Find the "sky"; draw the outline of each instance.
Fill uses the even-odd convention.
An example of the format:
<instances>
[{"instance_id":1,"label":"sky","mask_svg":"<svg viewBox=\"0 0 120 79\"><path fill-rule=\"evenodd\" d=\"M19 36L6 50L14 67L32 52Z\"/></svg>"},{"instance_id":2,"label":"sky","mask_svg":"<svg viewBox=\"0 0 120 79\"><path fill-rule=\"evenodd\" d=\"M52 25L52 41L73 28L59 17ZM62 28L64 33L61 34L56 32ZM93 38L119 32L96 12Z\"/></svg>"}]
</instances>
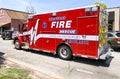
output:
<instances>
[{"instance_id":1,"label":"sky","mask_svg":"<svg viewBox=\"0 0 120 79\"><path fill-rule=\"evenodd\" d=\"M30 5L33 7L36 13L40 13L52 11L67 9L79 7L94 5L95 2L101 2L106 4L108 8L116 7L120 7L120 0L0 0L0 8L4 8L16 10L27 12L27 7L30 7Z\"/></svg>"}]
</instances>

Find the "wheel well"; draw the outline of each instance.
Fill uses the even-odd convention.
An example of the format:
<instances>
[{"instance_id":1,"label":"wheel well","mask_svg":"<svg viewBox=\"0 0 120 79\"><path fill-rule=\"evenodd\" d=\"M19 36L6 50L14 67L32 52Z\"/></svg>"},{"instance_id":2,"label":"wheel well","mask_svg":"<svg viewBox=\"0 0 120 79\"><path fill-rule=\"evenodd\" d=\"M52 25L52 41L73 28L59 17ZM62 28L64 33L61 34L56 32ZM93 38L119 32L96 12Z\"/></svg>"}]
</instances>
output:
<instances>
[{"instance_id":1,"label":"wheel well","mask_svg":"<svg viewBox=\"0 0 120 79\"><path fill-rule=\"evenodd\" d=\"M15 43L15 41L20 39L16 38L15 38L13 42L14 45Z\"/></svg>"},{"instance_id":2,"label":"wheel well","mask_svg":"<svg viewBox=\"0 0 120 79\"><path fill-rule=\"evenodd\" d=\"M61 46L67 46L71 51L72 53L72 49L68 44L64 43L62 43L58 45L56 49L56 54L58 54L58 48Z\"/></svg>"}]
</instances>

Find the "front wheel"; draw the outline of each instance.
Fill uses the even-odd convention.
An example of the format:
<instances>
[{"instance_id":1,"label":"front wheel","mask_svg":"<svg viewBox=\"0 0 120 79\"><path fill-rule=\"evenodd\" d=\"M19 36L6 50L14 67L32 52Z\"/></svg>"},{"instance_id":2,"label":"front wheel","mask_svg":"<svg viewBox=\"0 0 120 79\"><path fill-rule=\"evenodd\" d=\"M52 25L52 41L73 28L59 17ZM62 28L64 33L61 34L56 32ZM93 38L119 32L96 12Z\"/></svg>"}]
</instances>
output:
<instances>
[{"instance_id":1,"label":"front wheel","mask_svg":"<svg viewBox=\"0 0 120 79\"><path fill-rule=\"evenodd\" d=\"M15 43L14 44L16 49L19 49L17 50L21 49L20 42L19 40L15 40Z\"/></svg>"},{"instance_id":2,"label":"front wheel","mask_svg":"<svg viewBox=\"0 0 120 79\"><path fill-rule=\"evenodd\" d=\"M5 40L5 38L2 39Z\"/></svg>"},{"instance_id":3,"label":"front wheel","mask_svg":"<svg viewBox=\"0 0 120 79\"><path fill-rule=\"evenodd\" d=\"M58 49L58 53L59 57L66 60L71 59L72 55L72 52L68 46L64 45L60 46Z\"/></svg>"}]
</instances>

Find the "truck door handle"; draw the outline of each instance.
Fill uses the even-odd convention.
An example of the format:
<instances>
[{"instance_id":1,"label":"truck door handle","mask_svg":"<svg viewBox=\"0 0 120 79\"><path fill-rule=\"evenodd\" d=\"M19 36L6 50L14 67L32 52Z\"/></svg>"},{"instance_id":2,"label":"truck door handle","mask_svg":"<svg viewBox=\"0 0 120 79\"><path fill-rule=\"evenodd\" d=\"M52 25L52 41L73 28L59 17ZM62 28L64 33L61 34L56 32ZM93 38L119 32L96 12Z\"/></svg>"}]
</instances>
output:
<instances>
[{"instance_id":1,"label":"truck door handle","mask_svg":"<svg viewBox=\"0 0 120 79\"><path fill-rule=\"evenodd\" d=\"M82 38L86 38L86 35L82 35Z\"/></svg>"}]
</instances>

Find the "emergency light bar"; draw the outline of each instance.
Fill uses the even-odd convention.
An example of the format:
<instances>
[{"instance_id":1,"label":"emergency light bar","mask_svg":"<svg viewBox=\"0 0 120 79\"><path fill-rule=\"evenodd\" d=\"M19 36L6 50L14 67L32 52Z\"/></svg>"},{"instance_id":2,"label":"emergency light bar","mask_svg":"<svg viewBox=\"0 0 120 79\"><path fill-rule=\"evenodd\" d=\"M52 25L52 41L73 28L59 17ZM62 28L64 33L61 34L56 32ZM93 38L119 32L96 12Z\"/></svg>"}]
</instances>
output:
<instances>
[{"instance_id":1,"label":"emergency light bar","mask_svg":"<svg viewBox=\"0 0 120 79\"><path fill-rule=\"evenodd\" d=\"M56 16L56 12L53 12L52 15L54 18Z\"/></svg>"},{"instance_id":2,"label":"emergency light bar","mask_svg":"<svg viewBox=\"0 0 120 79\"><path fill-rule=\"evenodd\" d=\"M93 12L98 11L98 7L96 6L94 7L89 7L84 10L87 12L91 12L92 11Z\"/></svg>"},{"instance_id":3,"label":"emergency light bar","mask_svg":"<svg viewBox=\"0 0 120 79\"><path fill-rule=\"evenodd\" d=\"M92 11L98 11L98 7L92 7Z\"/></svg>"},{"instance_id":4,"label":"emergency light bar","mask_svg":"<svg viewBox=\"0 0 120 79\"><path fill-rule=\"evenodd\" d=\"M89 8L86 8L85 10L86 12L90 12L91 10L90 6Z\"/></svg>"}]
</instances>

